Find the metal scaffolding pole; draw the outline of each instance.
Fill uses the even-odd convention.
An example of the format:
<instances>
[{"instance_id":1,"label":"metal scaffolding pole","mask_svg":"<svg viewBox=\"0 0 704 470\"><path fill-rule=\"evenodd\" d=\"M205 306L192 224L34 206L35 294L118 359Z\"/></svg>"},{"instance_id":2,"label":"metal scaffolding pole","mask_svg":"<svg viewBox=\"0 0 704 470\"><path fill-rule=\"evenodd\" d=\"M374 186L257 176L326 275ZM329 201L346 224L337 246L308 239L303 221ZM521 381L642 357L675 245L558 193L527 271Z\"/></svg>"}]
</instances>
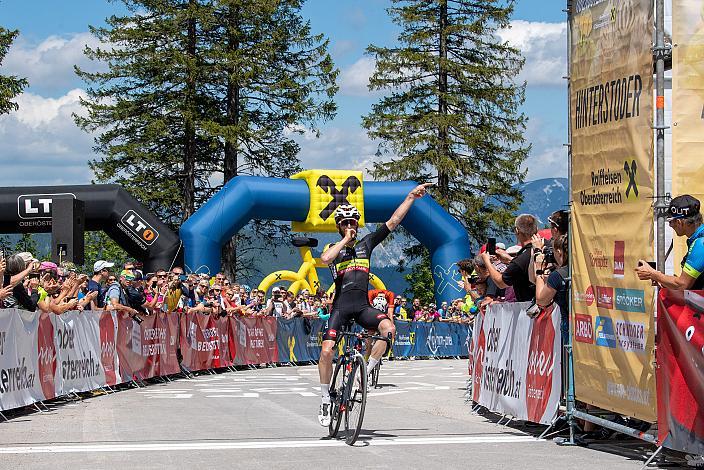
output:
<instances>
[{"instance_id":1,"label":"metal scaffolding pole","mask_svg":"<svg viewBox=\"0 0 704 470\"><path fill-rule=\"evenodd\" d=\"M664 0L656 0L656 43L653 49L656 62L656 75L655 79L656 93L656 171L657 175L656 186L655 210L656 224L656 236L657 250L656 257L657 267L661 272L665 272L665 214L667 207L665 196L665 169L664 158L665 134L664 105L665 99L664 94L665 78L664 80L665 56L669 49L664 46Z\"/></svg>"}]
</instances>

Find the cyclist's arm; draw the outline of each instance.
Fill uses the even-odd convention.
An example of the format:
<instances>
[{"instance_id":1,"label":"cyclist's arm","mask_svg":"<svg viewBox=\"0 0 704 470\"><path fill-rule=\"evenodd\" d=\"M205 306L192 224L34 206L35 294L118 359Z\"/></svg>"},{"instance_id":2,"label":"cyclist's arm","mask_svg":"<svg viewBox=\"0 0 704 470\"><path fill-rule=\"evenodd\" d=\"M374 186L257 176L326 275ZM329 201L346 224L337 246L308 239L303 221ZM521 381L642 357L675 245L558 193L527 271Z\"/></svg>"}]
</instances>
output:
<instances>
[{"instance_id":1,"label":"cyclist's arm","mask_svg":"<svg viewBox=\"0 0 704 470\"><path fill-rule=\"evenodd\" d=\"M412 190L398 207L386 223L387 228L392 231L399 225L410 209L415 200L423 197L426 193L427 187L431 186L435 183L425 183L418 186Z\"/></svg>"},{"instance_id":2,"label":"cyclist's arm","mask_svg":"<svg viewBox=\"0 0 704 470\"><path fill-rule=\"evenodd\" d=\"M320 258L321 262L326 265L330 265L337 257L346 244L350 242L353 239L348 230L346 234L340 241L333 245L329 245L327 249L323 252Z\"/></svg>"}]
</instances>

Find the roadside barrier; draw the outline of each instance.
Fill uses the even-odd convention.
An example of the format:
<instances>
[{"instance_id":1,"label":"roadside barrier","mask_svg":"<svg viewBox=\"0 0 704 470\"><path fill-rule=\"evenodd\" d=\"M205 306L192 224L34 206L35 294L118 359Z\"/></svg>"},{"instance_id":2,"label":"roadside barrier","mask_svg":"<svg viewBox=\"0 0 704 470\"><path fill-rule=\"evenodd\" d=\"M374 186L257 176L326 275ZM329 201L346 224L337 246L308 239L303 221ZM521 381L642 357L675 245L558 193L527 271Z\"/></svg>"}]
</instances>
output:
<instances>
[{"instance_id":1,"label":"roadside barrier","mask_svg":"<svg viewBox=\"0 0 704 470\"><path fill-rule=\"evenodd\" d=\"M36 313L13 309L1 309L0 314L0 411L21 407L68 394L95 390L133 381L181 373L181 365L188 370L195 371L256 364L306 362L318 360L326 321L298 318L288 320L266 317L247 318L217 317L199 314L160 314L142 317L143 322L137 323L125 313L105 312L70 312L60 315ZM397 340L392 347L395 357L437 357L466 356L471 330L465 325L450 323L419 323L397 322Z\"/></svg>"},{"instance_id":2,"label":"roadside barrier","mask_svg":"<svg viewBox=\"0 0 704 470\"><path fill-rule=\"evenodd\" d=\"M530 303L499 303L490 305L484 315L478 315L475 321L473 343L470 358L470 368L472 379L472 401L494 412L524 420L544 424L551 424L557 414L562 386L561 365L560 311L555 303L552 308L533 319L525 315Z\"/></svg>"}]
</instances>

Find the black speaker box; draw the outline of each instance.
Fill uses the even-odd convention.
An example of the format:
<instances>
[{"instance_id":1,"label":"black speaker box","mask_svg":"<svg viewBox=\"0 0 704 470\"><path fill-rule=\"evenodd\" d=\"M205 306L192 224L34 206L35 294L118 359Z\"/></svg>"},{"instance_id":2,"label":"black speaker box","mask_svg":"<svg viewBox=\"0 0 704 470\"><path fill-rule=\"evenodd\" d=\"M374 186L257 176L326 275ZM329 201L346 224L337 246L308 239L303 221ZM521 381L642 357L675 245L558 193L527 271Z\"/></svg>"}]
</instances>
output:
<instances>
[{"instance_id":1,"label":"black speaker box","mask_svg":"<svg viewBox=\"0 0 704 470\"><path fill-rule=\"evenodd\" d=\"M85 203L81 200L70 198L61 198L53 200L52 205L52 259L55 263L59 263L63 261L69 261L82 266L85 262L84 234L85 230Z\"/></svg>"}]
</instances>

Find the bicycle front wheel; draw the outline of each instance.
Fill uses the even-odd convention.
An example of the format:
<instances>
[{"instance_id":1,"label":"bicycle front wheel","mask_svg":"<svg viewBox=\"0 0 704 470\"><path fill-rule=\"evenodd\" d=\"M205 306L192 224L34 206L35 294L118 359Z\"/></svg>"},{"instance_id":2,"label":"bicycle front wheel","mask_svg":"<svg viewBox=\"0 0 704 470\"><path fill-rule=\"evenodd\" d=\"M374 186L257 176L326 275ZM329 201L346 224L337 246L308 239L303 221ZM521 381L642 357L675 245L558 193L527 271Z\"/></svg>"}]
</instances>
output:
<instances>
[{"instance_id":1,"label":"bicycle front wheel","mask_svg":"<svg viewBox=\"0 0 704 470\"><path fill-rule=\"evenodd\" d=\"M367 396L367 370L365 361L361 355L356 355L352 364L351 371L347 378L347 390L349 394L346 398L344 413L345 420L346 442L349 445L353 445L358 438L363 422Z\"/></svg>"}]
</instances>

